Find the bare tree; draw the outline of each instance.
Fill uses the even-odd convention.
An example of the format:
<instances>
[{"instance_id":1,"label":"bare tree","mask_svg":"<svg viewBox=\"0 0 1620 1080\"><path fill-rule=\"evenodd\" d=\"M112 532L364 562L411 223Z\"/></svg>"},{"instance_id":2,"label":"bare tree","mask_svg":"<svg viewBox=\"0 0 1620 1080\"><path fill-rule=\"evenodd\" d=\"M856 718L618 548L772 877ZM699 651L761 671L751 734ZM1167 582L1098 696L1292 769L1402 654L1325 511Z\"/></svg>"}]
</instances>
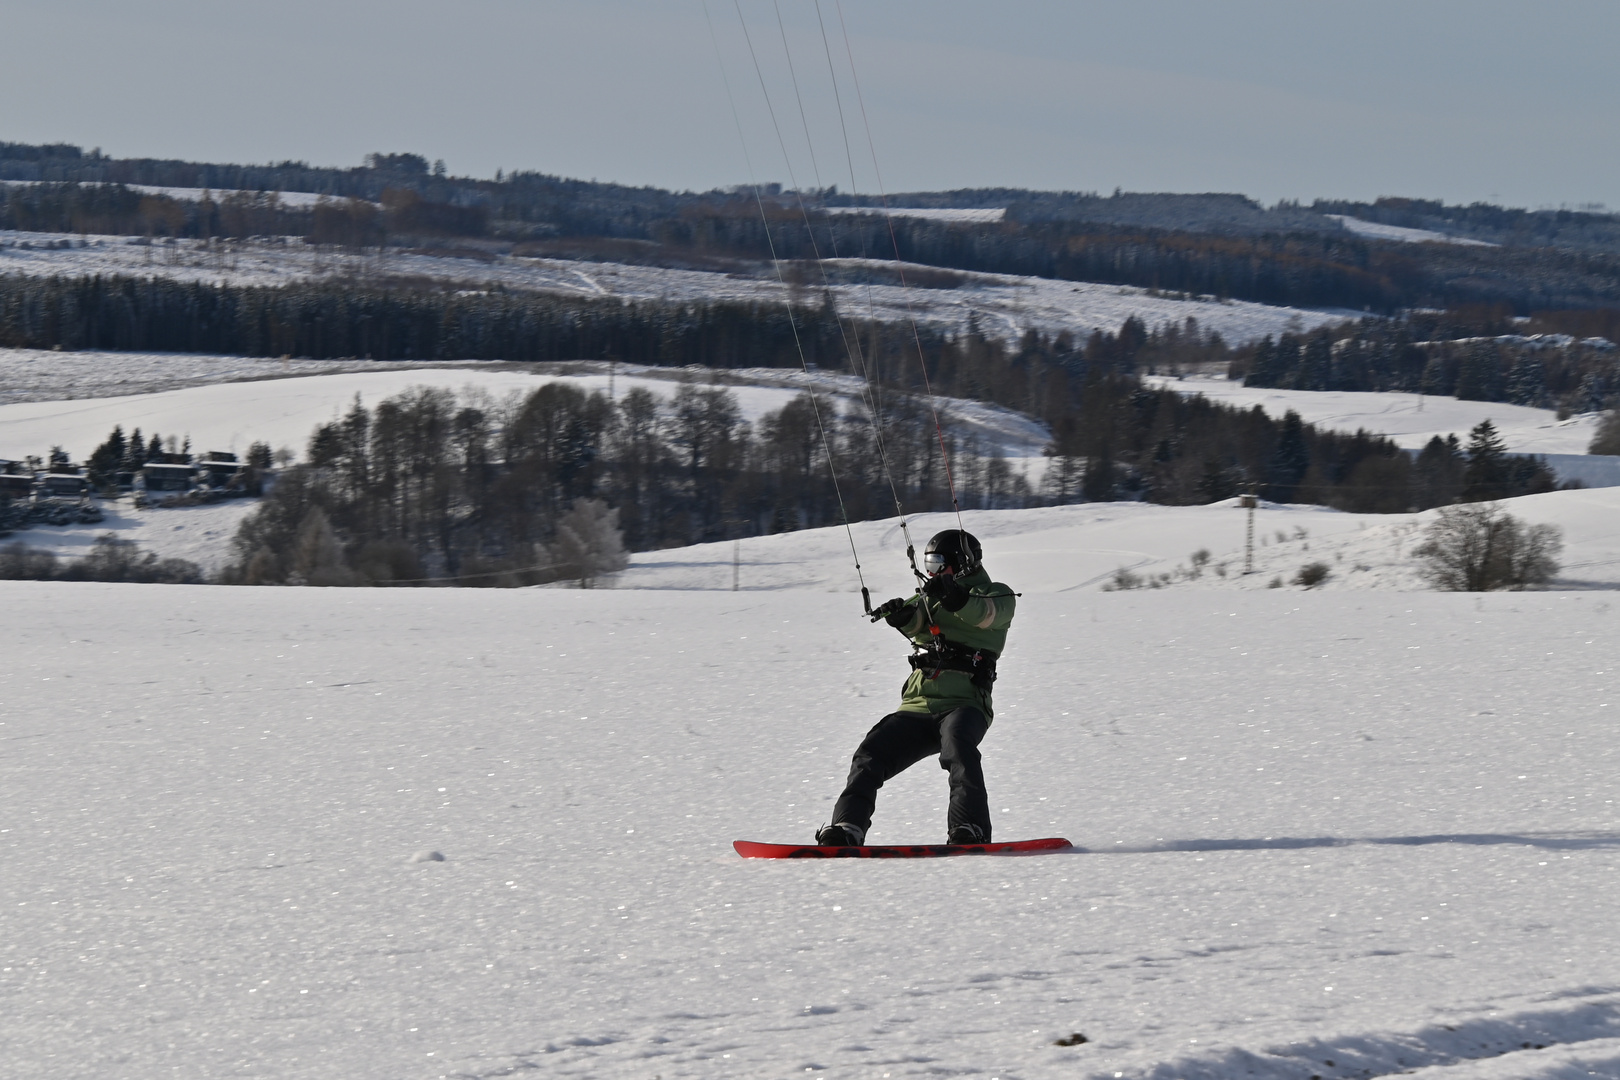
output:
<instances>
[{"instance_id":1,"label":"bare tree","mask_svg":"<svg viewBox=\"0 0 1620 1080\"><path fill-rule=\"evenodd\" d=\"M1442 507L1425 532L1425 542L1415 550L1424 577L1439 589L1451 591L1489 591L1499 589L1518 589L1547 582L1559 571L1558 557L1563 547L1562 530L1555 525L1527 525L1504 511L1498 503L1471 503Z\"/></svg>"}]
</instances>

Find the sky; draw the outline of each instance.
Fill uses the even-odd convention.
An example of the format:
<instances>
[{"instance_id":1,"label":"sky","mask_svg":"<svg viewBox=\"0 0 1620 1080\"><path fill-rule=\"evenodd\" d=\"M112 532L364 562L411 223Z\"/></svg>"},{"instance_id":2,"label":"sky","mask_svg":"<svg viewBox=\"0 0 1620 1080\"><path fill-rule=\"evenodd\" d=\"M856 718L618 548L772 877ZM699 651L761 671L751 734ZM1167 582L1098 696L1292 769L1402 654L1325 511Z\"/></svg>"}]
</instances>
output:
<instances>
[{"instance_id":1,"label":"sky","mask_svg":"<svg viewBox=\"0 0 1620 1080\"><path fill-rule=\"evenodd\" d=\"M687 0L468 0L450 6L415 0L286 0L273 6L227 0L5 0L7 59L0 67L0 141L68 141L119 156L356 165L370 151L422 153L458 175L489 176L504 168L694 191L756 181L894 191L1000 186L1089 191L1239 191L1263 201L1396 195L1529 206L1620 205L1620 91L1609 54L1620 30L1620 6L1604 0L1535 5L1484 0L1313 2L1173 0L1027 0L989 5L950 0Z\"/></svg>"}]
</instances>

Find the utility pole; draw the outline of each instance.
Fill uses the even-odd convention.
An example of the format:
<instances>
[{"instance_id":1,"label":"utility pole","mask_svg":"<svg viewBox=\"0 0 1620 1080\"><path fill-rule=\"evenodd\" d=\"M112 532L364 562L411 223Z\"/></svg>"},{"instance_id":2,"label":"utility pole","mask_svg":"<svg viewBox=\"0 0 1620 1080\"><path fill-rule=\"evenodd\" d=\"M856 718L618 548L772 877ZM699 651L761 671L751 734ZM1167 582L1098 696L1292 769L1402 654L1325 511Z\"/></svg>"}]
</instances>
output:
<instances>
[{"instance_id":1,"label":"utility pole","mask_svg":"<svg viewBox=\"0 0 1620 1080\"><path fill-rule=\"evenodd\" d=\"M1253 572L1255 511L1258 503L1257 495L1250 493L1240 494L1240 507L1247 511L1247 518L1244 574L1247 575Z\"/></svg>"}]
</instances>

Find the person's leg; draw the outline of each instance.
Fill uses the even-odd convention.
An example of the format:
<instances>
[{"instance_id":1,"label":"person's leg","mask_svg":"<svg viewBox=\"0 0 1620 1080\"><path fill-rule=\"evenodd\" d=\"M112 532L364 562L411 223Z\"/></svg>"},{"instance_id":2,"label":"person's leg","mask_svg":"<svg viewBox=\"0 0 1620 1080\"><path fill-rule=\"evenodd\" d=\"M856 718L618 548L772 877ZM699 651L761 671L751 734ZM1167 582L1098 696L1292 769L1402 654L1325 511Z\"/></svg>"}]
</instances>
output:
<instances>
[{"instance_id":1,"label":"person's leg","mask_svg":"<svg viewBox=\"0 0 1620 1080\"><path fill-rule=\"evenodd\" d=\"M989 726L984 714L975 707L963 707L945 714L939 718L940 765L949 773L950 796L948 814L948 830L955 830L958 825L975 825L981 830L983 840L989 842L991 835L991 824L980 753L978 747Z\"/></svg>"},{"instance_id":2,"label":"person's leg","mask_svg":"<svg viewBox=\"0 0 1620 1080\"><path fill-rule=\"evenodd\" d=\"M896 712L884 717L867 734L854 754L845 788L832 809L832 823L850 823L864 832L870 828L877 793L884 783L918 761L941 751L938 721L928 713Z\"/></svg>"}]
</instances>

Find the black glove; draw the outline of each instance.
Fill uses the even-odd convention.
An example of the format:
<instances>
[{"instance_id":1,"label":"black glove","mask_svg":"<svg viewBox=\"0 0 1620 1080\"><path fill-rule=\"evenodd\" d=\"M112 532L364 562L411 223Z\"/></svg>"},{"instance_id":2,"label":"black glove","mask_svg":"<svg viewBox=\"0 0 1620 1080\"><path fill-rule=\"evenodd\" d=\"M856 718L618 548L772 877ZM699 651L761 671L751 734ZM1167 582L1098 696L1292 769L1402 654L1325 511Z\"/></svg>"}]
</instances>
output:
<instances>
[{"instance_id":1,"label":"black glove","mask_svg":"<svg viewBox=\"0 0 1620 1080\"><path fill-rule=\"evenodd\" d=\"M968 590L958 583L952 574L942 573L928 579L922 589L923 594L949 612L959 611L968 601L970 597Z\"/></svg>"},{"instance_id":2,"label":"black glove","mask_svg":"<svg viewBox=\"0 0 1620 1080\"><path fill-rule=\"evenodd\" d=\"M890 625L898 629L903 627L911 622L915 616L915 606L912 601L904 598L894 598L880 605L873 613L873 619L882 618Z\"/></svg>"}]
</instances>

